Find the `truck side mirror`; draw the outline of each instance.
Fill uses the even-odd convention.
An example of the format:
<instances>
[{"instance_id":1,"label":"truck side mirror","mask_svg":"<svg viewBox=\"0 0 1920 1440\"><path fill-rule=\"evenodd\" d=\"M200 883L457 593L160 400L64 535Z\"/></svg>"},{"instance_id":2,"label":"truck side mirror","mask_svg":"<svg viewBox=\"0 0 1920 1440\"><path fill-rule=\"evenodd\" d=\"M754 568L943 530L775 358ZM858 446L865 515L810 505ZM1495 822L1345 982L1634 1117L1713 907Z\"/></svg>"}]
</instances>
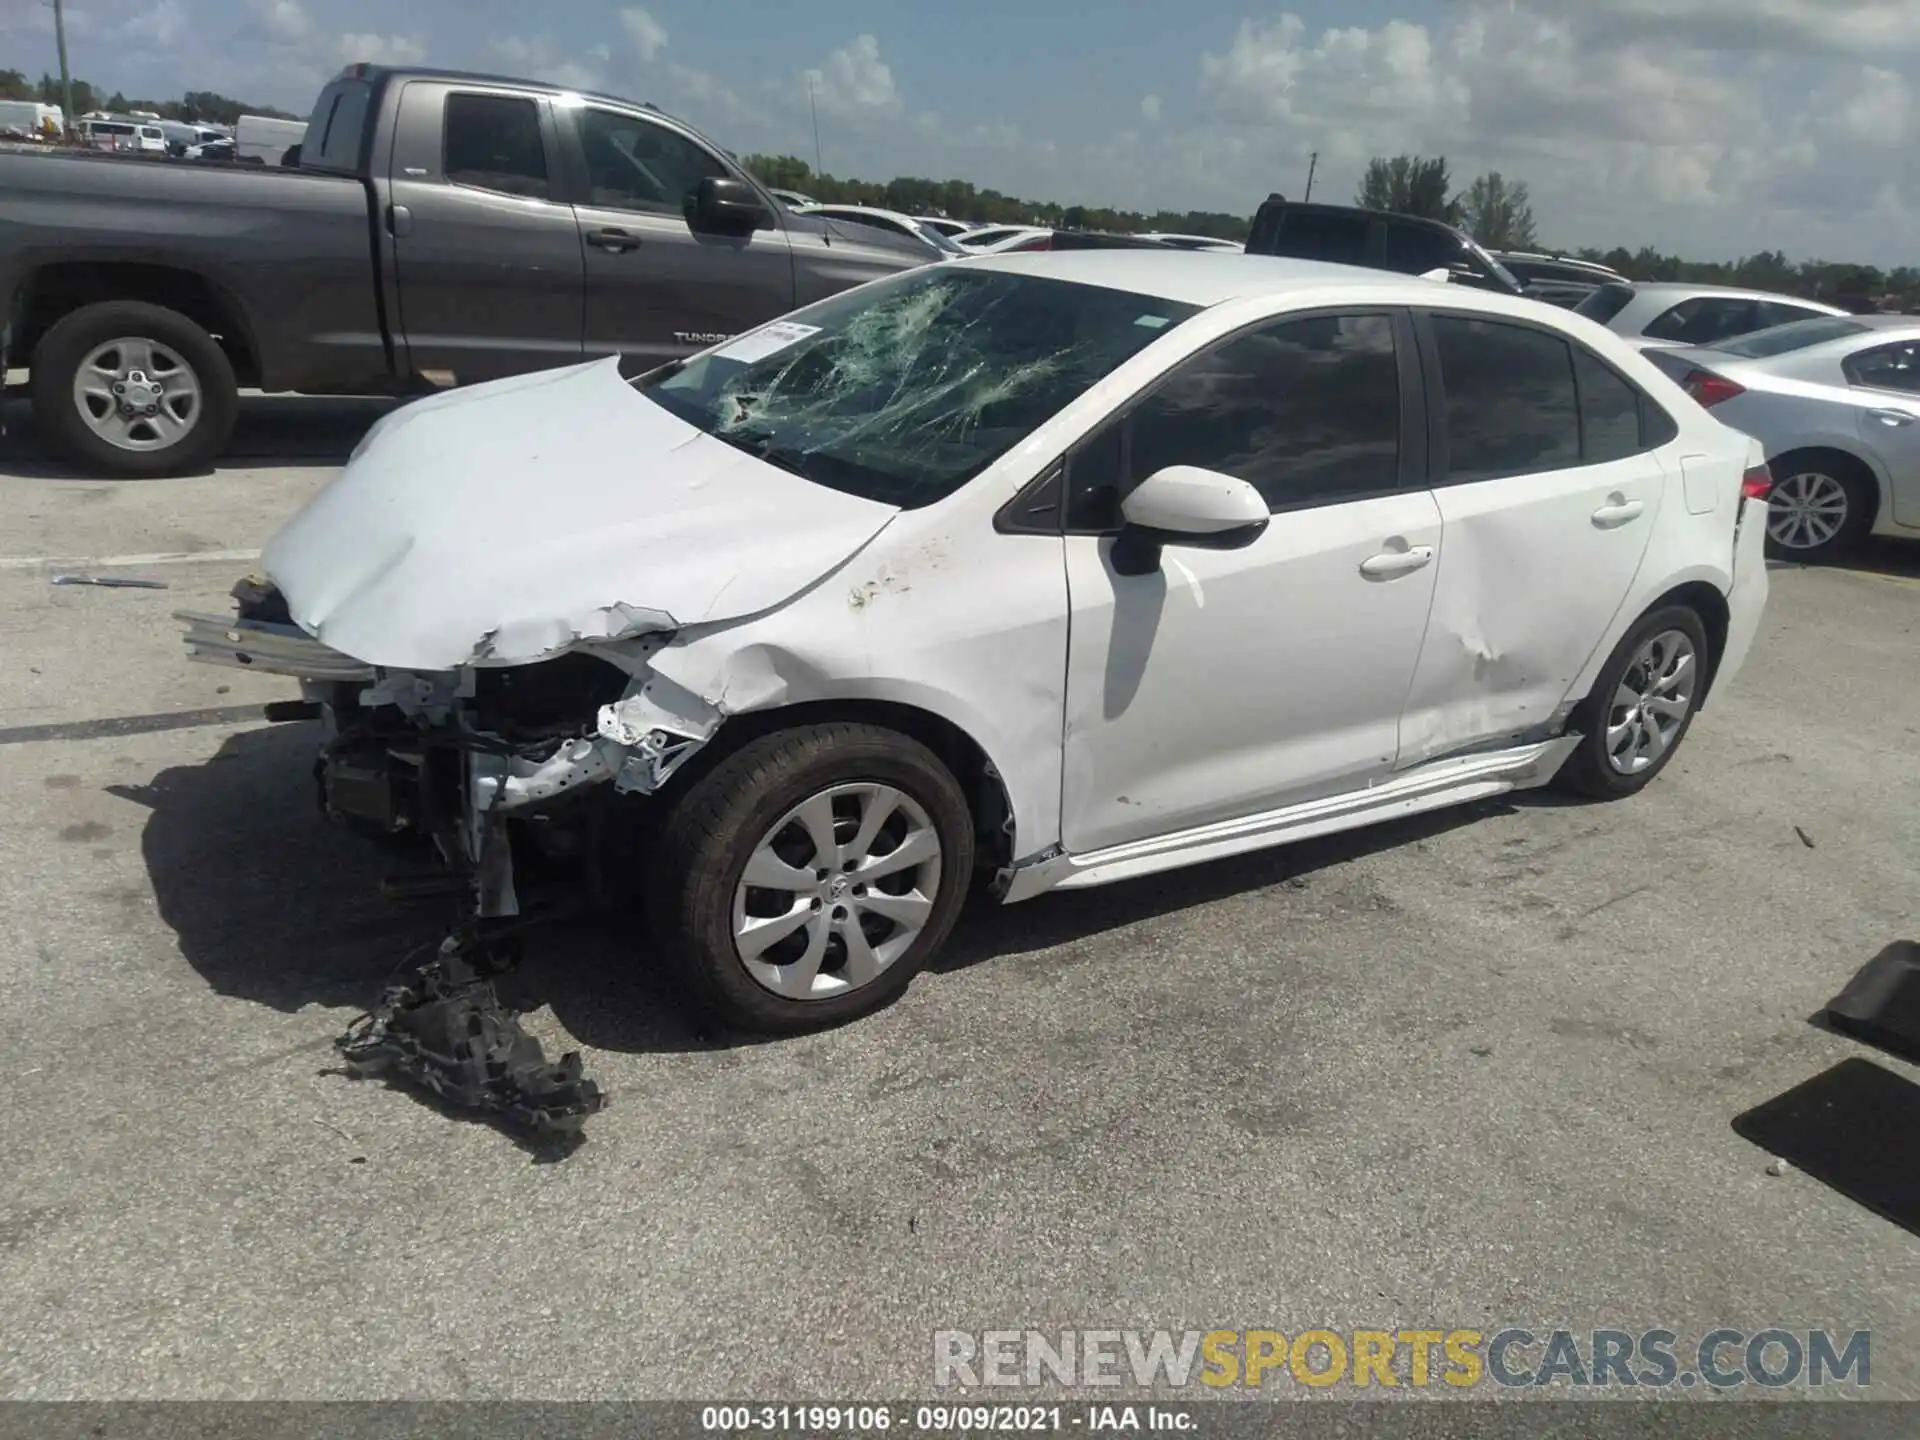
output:
<instances>
[{"instance_id":1,"label":"truck side mirror","mask_svg":"<svg viewBox=\"0 0 1920 1440\"><path fill-rule=\"evenodd\" d=\"M686 199L686 216L690 227L697 231L727 234L743 234L770 224L771 217L757 192L745 182L734 177L709 177L703 178Z\"/></svg>"}]
</instances>

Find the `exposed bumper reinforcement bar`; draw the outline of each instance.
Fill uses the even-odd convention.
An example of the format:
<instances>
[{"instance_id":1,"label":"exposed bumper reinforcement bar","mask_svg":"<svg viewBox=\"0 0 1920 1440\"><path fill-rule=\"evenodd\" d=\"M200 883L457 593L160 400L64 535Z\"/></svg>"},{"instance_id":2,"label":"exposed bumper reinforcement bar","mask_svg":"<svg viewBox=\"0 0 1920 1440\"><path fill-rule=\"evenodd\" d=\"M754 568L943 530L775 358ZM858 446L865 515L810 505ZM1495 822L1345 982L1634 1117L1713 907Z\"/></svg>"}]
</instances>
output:
<instances>
[{"instance_id":1,"label":"exposed bumper reinforcement bar","mask_svg":"<svg viewBox=\"0 0 1920 1440\"><path fill-rule=\"evenodd\" d=\"M185 626L184 636L189 658L198 662L312 680L341 682L372 681L375 677L373 668L312 638L296 626L179 610L173 616Z\"/></svg>"}]
</instances>

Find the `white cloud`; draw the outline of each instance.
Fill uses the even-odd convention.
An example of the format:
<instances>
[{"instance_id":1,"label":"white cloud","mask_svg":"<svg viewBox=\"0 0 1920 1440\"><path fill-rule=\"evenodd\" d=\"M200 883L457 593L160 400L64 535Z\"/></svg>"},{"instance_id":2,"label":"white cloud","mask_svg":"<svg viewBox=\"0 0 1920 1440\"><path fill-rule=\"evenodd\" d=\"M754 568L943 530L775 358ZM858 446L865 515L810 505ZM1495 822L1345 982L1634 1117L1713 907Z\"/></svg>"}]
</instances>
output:
<instances>
[{"instance_id":1,"label":"white cloud","mask_svg":"<svg viewBox=\"0 0 1920 1440\"><path fill-rule=\"evenodd\" d=\"M1703 255L1772 247L1893 260L1919 246L1920 177L1897 148L1914 129L1920 69L1920 2L1883 0L1463 0L1433 27L1402 20L1313 31L1296 15L1240 24L1228 45L1200 57L1199 87L1215 108L1208 129L1175 138L1151 170L1193 192L1190 202L1243 211L1315 151L1331 198L1347 199L1368 156L1408 151L1449 156L1457 185L1489 167L1530 183L1544 239L1563 244L1654 243ZM1206 151L1236 154L1234 166L1194 163Z\"/></svg>"},{"instance_id":2,"label":"white cloud","mask_svg":"<svg viewBox=\"0 0 1920 1440\"><path fill-rule=\"evenodd\" d=\"M247 0L248 30L272 43L291 46L302 44L310 39L314 31L313 22L298 0Z\"/></svg>"},{"instance_id":3,"label":"white cloud","mask_svg":"<svg viewBox=\"0 0 1920 1440\"><path fill-rule=\"evenodd\" d=\"M581 62L555 46L550 36L543 35L535 37L510 36L494 39L490 44L491 52L506 73L576 90L603 90L607 88L604 73L599 67Z\"/></svg>"},{"instance_id":4,"label":"white cloud","mask_svg":"<svg viewBox=\"0 0 1920 1440\"><path fill-rule=\"evenodd\" d=\"M339 37L336 48L341 64L361 62L401 66L420 64L427 58L428 48L424 40L416 37L350 32Z\"/></svg>"},{"instance_id":5,"label":"white cloud","mask_svg":"<svg viewBox=\"0 0 1920 1440\"><path fill-rule=\"evenodd\" d=\"M667 44L668 32L645 8L631 7L620 11L621 25L630 44L644 62L651 63Z\"/></svg>"},{"instance_id":6,"label":"white cloud","mask_svg":"<svg viewBox=\"0 0 1920 1440\"><path fill-rule=\"evenodd\" d=\"M158 2L137 12L128 19L121 29L121 38L141 47L163 50L171 49L188 28L189 18L180 0L158 0Z\"/></svg>"},{"instance_id":7,"label":"white cloud","mask_svg":"<svg viewBox=\"0 0 1920 1440\"><path fill-rule=\"evenodd\" d=\"M811 84L820 111L848 118L889 114L900 110L902 102L888 65L881 58L878 39L870 34L860 34L848 45L834 50L822 67L803 72L802 84Z\"/></svg>"},{"instance_id":8,"label":"white cloud","mask_svg":"<svg viewBox=\"0 0 1920 1440\"><path fill-rule=\"evenodd\" d=\"M1162 101L1157 94L1149 93L1143 97L1140 103L1140 110L1143 117L1150 121L1157 121L1162 115Z\"/></svg>"}]
</instances>

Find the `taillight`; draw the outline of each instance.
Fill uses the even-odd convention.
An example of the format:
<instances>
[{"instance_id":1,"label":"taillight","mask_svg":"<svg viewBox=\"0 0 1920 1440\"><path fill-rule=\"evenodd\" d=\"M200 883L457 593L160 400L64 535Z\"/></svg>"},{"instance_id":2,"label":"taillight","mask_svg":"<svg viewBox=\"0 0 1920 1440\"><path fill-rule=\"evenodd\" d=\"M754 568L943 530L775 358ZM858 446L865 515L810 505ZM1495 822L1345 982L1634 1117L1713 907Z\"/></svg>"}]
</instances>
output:
<instances>
[{"instance_id":1,"label":"taillight","mask_svg":"<svg viewBox=\"0 0 1920 1440\"><path fill-rule=\"evenodd\" d=\"M1766 501L1769 497L1773 482L1768 465L1763 464L1747 469L1742 479L1741 494L1743 500Z\"/></svg>"},{"instance_id":2,"label":"taillight","mask_svg":"<svg viewBox=\"0 0 1920 1440\"><path fill-rule=\"evenodd\" d=\"M1695 368L1682 381L1682 386L1702 407L1709 408L1732 399L1744 393L1744 387L1733 381L1709 371Z\"/></svg>"}]
</instances>

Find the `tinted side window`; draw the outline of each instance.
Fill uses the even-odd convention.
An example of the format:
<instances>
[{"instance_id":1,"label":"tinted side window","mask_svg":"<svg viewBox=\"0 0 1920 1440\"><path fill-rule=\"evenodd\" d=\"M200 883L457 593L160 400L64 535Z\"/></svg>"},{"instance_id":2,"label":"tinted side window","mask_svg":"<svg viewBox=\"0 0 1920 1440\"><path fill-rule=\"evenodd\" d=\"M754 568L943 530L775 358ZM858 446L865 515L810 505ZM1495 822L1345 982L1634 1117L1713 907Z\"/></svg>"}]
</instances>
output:
<instances>
[{"instance_id":1,"label":"tinted side window","mask_svg":"<svg viewBox=\"0 0 1920 1440\"><path fill-rule=\"evenodd\" d=\"M1625 458L1642 451L1641 399L1636 389L1583 347L1574 346L1573 351L1580 415L1582 461L1590 465Z\"/></svg>"},{"instance_id":2,"label":"tinted side window","mask_svg":"<svg viewBox=\"0 0 1920 1440\"><path fill-rule=\"evenodd\" d=\"M1675 306L1647 325L1643 333L1648 337L1676 341L1689 346L1707 346L1718 340L1745 334L1761 327L1757 303L1748 299L1701 296Z\"/></svg>"},{"instance_id":3,"label":"tinted side window","mask_svg":"<svg viewBox=\"0 0 1920 1440\"><path fill-rule=\"evenodd\" d=\"M1431 322L1440 361L1445 398L1448 457L1447 479L1456 483L1572 467L1581 463L1580 418L1570 347L1558 338L1525 327L1437 314Z\"/></svg>"},{"instance_id":4,"label":"tinted side window","mask_svg":"<svg viewBox=\"0 0 1920 1440\"><path fill-rule=\"evenodd\" d=\"M1284 211L1273 253L1285 257L1322 260L1339 263L1359 264L1364 259L1371 220L1367 217L1299 210Z\"/></svg>"},{"instance_id":5,"label":"tinted side window","mask_svg":"<svg viewBox=\"0 0 1920 1440\"><path fill-rule=\"evenodd\" d=\"M1421 227L1388 223L1386 230L1386 264L1389 269L1416 275L1466 262L1467 258L1459 244L1447 236Z\"/></svg>"},{"instance_id":6,"label":"tinted side window","mask_svg":"<svg viewBox=\"0 0 1920 1440\"><path fill-rule=\"evenodd\" d=\"M1844 371L1850 383L1867 387L1920 394L1920 344L1913 342L1901 342L1857 352L1843 362Z\"/></svg>"},{"instance_id":7,"label":"tinted side window","mask_svg":"<svg viewBox=\"0 0 1920 1440\"><path fill-rule=\"evenodd\" d=\"M708 177L723 177L728 173L718 160L699 146L675 132L635 116L590 107L580 114L580 135L588 174L590 202L599 206L683 212L687 197Z\"/></svg>"},{"instance_id":8,"label":"tinted side window","mask_svg":"<svg viewBox=\"0 0 1920 1440\"><path fill-rule=\"evenodd\" d=\"M1757 328L1765 328L1813 318L1824 318L1825 312L1781 302L1759 302L1756 307Z\"/></svg>"},{"instance_id":9,"label":"tinted side window","mask_svg":"<svg viewBox=\"0 0 1920 1440\"><path fill-rule=\"evenodd\" d=\"M455 93L446 99L444 173L449 181L526 197L549 199L551 194L537 103L527 98Z\"/></svg>"},{"instance_id":10,"label":"tinted side window","mask_svg":"<svg viewBox=\"0 0 1920 1440\"><path fill-rule=\"evenodd\" d=\"M1395 490L1399 483L1400 389L1392 320L1383 315L1316 317L1284 322L1231 339L1185 362L1130 413L1123 441L1104 432L1083 446L1070 467L1072 528L1109 528L1118 521L1118 496L1159 469L1176 464L1215 470L1255 485L1272 510L1339 501Z\"/></svg>"},{"instance_id":11,"label":"tinted side window","mask_svg":"<svg viewBox=\"0 0 1920 1440\"><path fill-rule=\"evenodd\" d=\"M1607 324L1633 299L1635 291L1628 284L1610 283L1603 285L1580 302L1575 312L1599 324Z\"/></svg>"}]
</instances>

